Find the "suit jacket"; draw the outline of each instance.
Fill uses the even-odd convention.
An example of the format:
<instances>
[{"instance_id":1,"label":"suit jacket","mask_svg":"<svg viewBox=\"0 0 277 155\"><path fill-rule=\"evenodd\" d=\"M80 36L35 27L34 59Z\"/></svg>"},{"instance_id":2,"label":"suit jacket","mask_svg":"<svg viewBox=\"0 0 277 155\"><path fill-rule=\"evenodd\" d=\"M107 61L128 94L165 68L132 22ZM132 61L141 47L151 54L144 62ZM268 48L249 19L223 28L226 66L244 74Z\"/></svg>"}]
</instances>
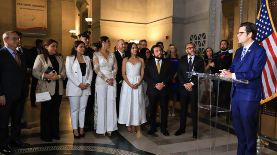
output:
<instances>
[{"instance_id":1,"label":"suit jacket","mask_svg":"<svg viewBox=\"0 0 277 155\"><path fill-rule=\"evenodd\" d=\"M81 90L81 88L77 87L82 83L86 83L91 84L92 79L93 75L90 58L87 56L83 56L84 59L86 64L86 72L84 82L81 70L80 65L77 59L75 59L75 56L67 56L66 61L66 73L68 80L66 90L66 96L81 96L84 92L84 95L91 95L91 89L89 86L87 89L83 90Z\"/></svg>"},{"instance_id":2,"label":"suit jacket","mask_svg":"<svg viewBox=\"0 0 277 155\"><path fill-rule=\"evenodd\" d=\"M179 62L179 65L177 73L179 82L181 87L186 83L192 82L194 84L193 88L197 88L198 80L196 76L193 76L189 77L187 73L188 71L189 73L189 67L187 55L186 55L182 57ZM192 65L195 72L202 73L204 72L204 60L200 57L196 55L195 54L194 60Z\"/></svg>"},{"instance_id":3,"label":"suit jacket","mask_svg":"<svg viewBox=\"0 0 277 155\"><path fill-rule=\"evenodd\" d=\"M233 83L232 89L231 92L231 96L233 96L235 92L237 94L236 96L241 99L247 101L259 101L261 100L262 92L262 83L261 78L262 74L262 70L266 62L266 58L267 58L266 54L265 49L258 44L259 43L255 41L249 48L246 54L242 60L241 59L241 54L243 49L242 47L237 50L232 64L230 67L230 72L235 73L236 79L243 80L248 80L250 84L245 84Z\"/></svg>"},{"instance_id":4,"label":"suit jacket","mask_svg":"<svg viewBox=\"0 0 277 155\"><path fill-rule=\"evenodd\" d=\"M116 76L116 80L117 84L122 83L123 79L122 74L122 62L124 57L122 57L120 53L118 53L120 52L116 50L114 53L117 61L118 70Z\"/></svg>"},{"instance_id":5,"label":"suit jacket","mask_svg":"<svg viewBox=\"0 0 277 155\"><path fill-rule=\"evenodd\" d=\"M232 63L233 54L228 52L229 51L223 52L220 51L214 54L215 72L217 73L221 73L220 72L219 70L226 69L230 67Z\"/></svg>"},{"instance_id":6,"label":"suit jacket","mask_svg":"<svg viewBox=\"0 0 277 155\"><path fill-rule=\"evenodd\" d=\"M12 55L5 46L0 51L0 71L1 69L0 76L0 95L5 95L7 102L7 103L20 100L20 99L24 99L27 94L26 90L26 65L25 58L23 54L18 54L21 60L21 65L19 66Z\"/></svg>"},{"instance_id":7,"label":"suit jacket","mask_svg":"<svg viewBox=\"0 0 277 155\"><path fill-rule=\"evenodd\" d=\"M41 54L37 56L37 57L34 64L33 69L32 75L39 80L38 91L39 92L50 92L51 95L54 95L55 93L56 81L47 82L44 78L44 73L47 69L49 66L53 67L51 62L50 59L47 59L47 63L46 61L43 54ZM63 95L63 79L65 79L66 76L65 69L62 57L58 56L56 56L56 58L59 64L59 76L60 74L62 78L60 79L59 80L59 95Z\"/></svg>"},{"instance_id":8,"label":"suit jacket","mask_svg":"<svg viewBox=\"0 0 277 155\"><path fill-rule=\"evenodd\" d=\"M171 69L171 65L170 61L166 59L162 59L162 63L160 71L160 74L158 74L158 69L157 71L156 63L155 59L151 59L146 65L144 75L144 80L146 81L147 85L147 94L152 94L154 95L160 93L163 95L168 95L168 92L170 87L170 83L173 76L172 73ZM163 82L165 86L161 91L155 88L155 84L162 82Z\"/></svg>"}]
</instances>

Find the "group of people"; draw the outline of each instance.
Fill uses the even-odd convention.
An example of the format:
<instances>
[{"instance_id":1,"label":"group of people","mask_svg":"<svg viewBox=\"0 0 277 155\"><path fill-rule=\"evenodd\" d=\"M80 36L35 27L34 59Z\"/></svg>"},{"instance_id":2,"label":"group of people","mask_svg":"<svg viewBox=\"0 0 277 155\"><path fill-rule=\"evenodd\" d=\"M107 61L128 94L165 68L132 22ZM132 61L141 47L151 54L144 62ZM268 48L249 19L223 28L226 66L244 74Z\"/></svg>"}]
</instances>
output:
<instances>
[{"instance_id":1,"label":"group of people","mask_svg":"<svg viewBox=\"0 0 277 155\"><path fill-rule=\"evenodd\" d=\"M8 153L13 152L13 147L28 147L29 145L20 141L20 123L25 101L28 95L26 91L29 86L27 81L31 78L28 74L32 73L31 102L35 106L34 89L38 92L49 92L51 96L50 100L41 103L40 126L41 139L48 142L60 139L59 130L59 113L64 87L70 103L71 119L74 138L80 138L85 136L86 128L94 128L97 134L111 134L118 129L118 124L125 124L129 133L136 133L140 125L149 122L150 127L148 131L148 135L157 136L157 128L160 127L160 132L165 136L169 136L168 125L168 115L175 116L175 102L180 99L180 127L174 134L178 136L186 132L186 122L188 110L188 104L191 103L191 112L193 131L193 138L198 138L198 117L198 84L197 77L188 75L187 72L195 71L201 73L218 73L222 76L235 79L244 79L249 80L249 85L237 84L229 85L223 82L219 84L223 91L218 100L220 105L230 107L230 99L229 95L231 91L233 124L239 141L238 146L238 152L253 154L257 127L258 103L260 96L261 71L266 59L264 50L254 40L256 32L254 25L248 22L242 24L238 36L239 41L247 50L238 49L232 64L232 53L228 48L227 40L220 41L220 51L214 54L212 48L207 48L201 57L197 52L195 44L190 42L185 44L185 55L179 58L175 44L170 44L168 51L164 51L163 42L157 42L149 51L146 40L142 40L137 44L132 42L127 44L121 39L117 41L115 51L110 53L110 39L106 36L101 36L99 43L94 43L94 48L90 47L88 33L80 34L80 39L75 41L71 54L64 59L57 51L58 41L51 39L47 40L42 46L41 40L37 40L36 56L33 63L28 63L28 58L20 45L20 34L16 31L8 31L3 34L4 47L0 51L0 66L1 70L0 79L0 147L1 153ZM158 106L160 110L160 124L156 122ZM10 135L8 125L11 117L11 131ZM244 59L249 59L245 64ZM251 87L256 90L251 91ZM35 87L38 82L38 88ZM254 50L258 49L259 53ZM240 96L245 95L250 97Z\"/></svg>"}]
</instances>

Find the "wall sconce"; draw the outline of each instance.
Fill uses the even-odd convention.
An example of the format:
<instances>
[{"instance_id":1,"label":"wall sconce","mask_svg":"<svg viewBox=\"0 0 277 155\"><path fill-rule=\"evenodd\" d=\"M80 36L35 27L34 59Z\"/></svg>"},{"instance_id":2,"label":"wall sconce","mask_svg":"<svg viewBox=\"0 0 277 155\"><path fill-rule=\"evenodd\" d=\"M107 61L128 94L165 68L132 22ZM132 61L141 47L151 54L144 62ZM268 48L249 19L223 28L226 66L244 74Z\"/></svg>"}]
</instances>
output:
<instances>
[{"instance_id":1,"label":"wall sconce","mask_svg":"<svg viewBox=\"0 0 277 155\"><path fill-rule=\"evenodd\" d=\"M91 28L92 27L92 23L93 19L91 18L85 18L85 20L88 24L88 28Z\"/></svg>"},{"instance_id":2,"label":"wall sconce","mask_svg":"<svg viewBox=\"0 0 277 155\"><path fill-rule=\"evenodd\" d=\"M72 29L68 31L70 32L68 33L71 33L71 37L75 39L77 39L76 32L77 34L77 31Z\"/></svg>"}]
</instances>

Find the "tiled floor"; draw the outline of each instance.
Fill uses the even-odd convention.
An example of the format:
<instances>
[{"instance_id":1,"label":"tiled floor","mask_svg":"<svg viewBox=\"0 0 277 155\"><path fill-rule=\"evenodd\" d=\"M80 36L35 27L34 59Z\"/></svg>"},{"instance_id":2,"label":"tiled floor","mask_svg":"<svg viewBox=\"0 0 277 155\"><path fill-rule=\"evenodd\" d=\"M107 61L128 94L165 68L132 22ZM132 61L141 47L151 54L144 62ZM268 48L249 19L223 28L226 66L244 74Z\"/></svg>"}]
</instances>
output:
<instances>
[{"instance_id":1,"label":"tiled floor","mask_svg":"<svg viewBox=\"0 0 277 155\"><path fill-rule=\"evenodd\" d=\"M64 98L60 110L61 115L60 118L61 140L48 143L43 142L39 138L39 118L40 106L32 108L28 102L26 105L26 114L25 119L28 123L27 128L23 130L23 140L31 144L31 148L17 150L17 154L35 154L39 155L43 154L47 155L54 154L75 154L79 155L84 154L122 154L126 155L131 154L152 154L169 155L167 154L176 155L232 155L236 154L236 137L232 134L220 129L209 126L209 121L199 123L199 138L196 140L192 138L192 129L190 119L188 119L187 132L180 136L174 136L174 132L178 129L178 116L173 117L169 117L169 128L170 136L166 137L158 132L158 137L154 137L147 135L147 129L139 130L137 134L132 133L128 133L124 126L119 126L119 132L110 137L109 136L97 135L92 132L87 132L85 138L76 140L73 137L71 126L69 110L69 103L66 97ZM263 148L261 155L272 155L277 154L277 152L267 148Z\"/></svg>"}]
</instances>

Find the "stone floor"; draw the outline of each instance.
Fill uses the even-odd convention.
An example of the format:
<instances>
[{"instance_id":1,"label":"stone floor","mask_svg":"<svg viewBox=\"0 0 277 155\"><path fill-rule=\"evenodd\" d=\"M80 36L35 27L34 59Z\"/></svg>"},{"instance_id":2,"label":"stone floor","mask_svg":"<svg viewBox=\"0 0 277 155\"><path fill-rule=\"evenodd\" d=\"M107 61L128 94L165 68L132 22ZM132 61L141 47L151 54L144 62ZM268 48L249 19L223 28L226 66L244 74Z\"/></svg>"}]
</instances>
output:
<instances>
[{"instance_id":1,"label":"stone floor","mask_svg":"<svg viewBox=\"0 0 277 155\"><path fill-rule=\"evenodd\" d=\"M180 136L174 136L174 132L178 129L178 115L174 117L169 117L169 128L170 136L166 137L158 132L158 137L148 136L146 128L139 130L136 134L127 132L126 127L122 126L119 126L119 131L109 138L109 136L97 135L93 132L87 132L85 137L77 140L73 138L70 118L69 103L66 97L64 98L60 110L61 115L60 118L61 140L50 142L52 143L46 143L40 140L39 135L39 118L40 106L35 107L31 107L29 102L26 105L26 114L24 118L28 123L27 128L23 130L23 140L26 142L31 144L31 148L21 149L17 150L16 154L33 154L37 155L64 154L74 154L78 155L89 154L97 154L101 155L110 154L118 154L122 155L137 154L147 155L148 154L171 155L232 155L236 154L236 137L228 131L232 131L224 123L220 123L214 127L214 124L210 122L205 118L199 124L199 138L195 140L192 137L192 128L190 118L188 121L186 133ZM277 151L276 143L270 141L271 147L262 147L260 155L272 155L277 154L276 149ZM219 118L218 121L224 122L225 119Z\"/></svg>"}]
</instances>

